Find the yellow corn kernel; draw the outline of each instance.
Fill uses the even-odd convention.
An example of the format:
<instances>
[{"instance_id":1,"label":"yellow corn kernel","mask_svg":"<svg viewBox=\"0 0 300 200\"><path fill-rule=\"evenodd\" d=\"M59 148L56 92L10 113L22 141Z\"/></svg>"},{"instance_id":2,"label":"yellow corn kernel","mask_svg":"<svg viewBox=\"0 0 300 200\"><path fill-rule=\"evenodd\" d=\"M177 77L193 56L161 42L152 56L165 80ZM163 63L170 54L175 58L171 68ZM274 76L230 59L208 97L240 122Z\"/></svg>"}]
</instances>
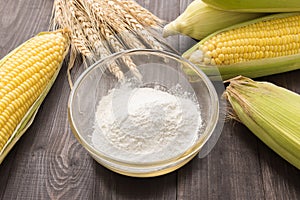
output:
<instances>
[{"instance_id":1,"label":"yellow corn kernel","mask_svg":"<svg viewBox=\"0 0 300 200\"><path fill-rule=\"evenodd\" d=\"M5 146L8 140L31 106L38 98L45 89L56 71L57 72L68 49L69 43L67 32L64 30L60 30L53 32L48 32L42 33L32 38L23 44L1 60L0 63L0 78L1 82L0 87L0 153ZM48 66L42 61L47 59ZM51 65L51 69L47 67Z\"/></svg>"},{"instance_id":2,"label":"yellow corn kernel","mask_svg":"<svg viewBox=\"0 0 300 200\"><path fill-rule=\"evenodd\" d=\"M221 61L220 65L226 65L226 63L233 64L237 62L244 62L245 59L254 60L266 58L270 58L274 56L278 57L291 55L297 44L300 45L300 42L297 36L300 34L300 29L296 29L299 25L291 20L300 21L300 13L299 15L282 18L277 18L266 21L259 21L259 22L227 31L222 32L212 37L208 40L199 48L205 56L208 51L215 53L205 57L206 61L205 63L209 63L208 59L212 60L217 58ZM269 45L271 51L267 53L261 52L260 54L259 50L264 48ZM244 52L250 53L250 56L244 57L244 53L240 52L240 48ZM242 46L239 41L246 41ZM279 27L285 27L280 30L275 30ZM203 60L199 60L198 62L204 62L204 57ZM221 48L221 51L217 51L217 48ZM234 59L230 56L234 54ZM216 42L221 40L223 43ZM217 43L217 46L213 45Z\"/></svg>"},{"instance_id":3,"label":"yellow corn kernel","mask_svg":"<svg viewBox=\"0 0 300 200\"><path fill-rule=\"evenodd\" d=\"M235 25L216 32L208 36L186 51L182 56L189 60L197 66L212 79L217 80L221 79L226 80L234 77L240 75L246 76L252 78L281 73L298 69L300 69L300 13L280 13L259 18ZM211 51L210 56L205 56L207 51Z\"/></svg>"}]
</instances>

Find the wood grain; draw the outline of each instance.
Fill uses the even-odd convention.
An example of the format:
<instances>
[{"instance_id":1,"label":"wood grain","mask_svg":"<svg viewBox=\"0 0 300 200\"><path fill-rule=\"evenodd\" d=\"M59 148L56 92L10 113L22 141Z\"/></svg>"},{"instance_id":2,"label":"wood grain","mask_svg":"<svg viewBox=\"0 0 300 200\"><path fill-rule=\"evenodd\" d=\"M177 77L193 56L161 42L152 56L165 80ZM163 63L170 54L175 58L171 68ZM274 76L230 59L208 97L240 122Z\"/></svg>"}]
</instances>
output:
<instances>
[{"instance_id":1,"label":"wood grain","mask_svg":"<svg viewBox=\"0 0 300 200\"><path fill-rule=\"evenodd\" d=\"M206 199L300 199L300 171L288 163L271 150L259 140L244 126L236 122L230 121L226 122L219 140L216 146L208 156L202 159L196 157L190 162L179 170L163 176L152 178L132 178L117 174L101 166L90 157L85 149L77 142L70 129L67 118L67 105L70 89L68 85L66 73L66 65L64 65L53 87L41 107L33 124L12 150L0 166L0 199L6 200L13 199L121 199ZM8 1L0 0L0 58L4 57L7 53L29 38L41 31L47 31L52 8L53 0L30 0ZM171 0L167 1L153 0L138 0L139 3L167 22L175 19L186 7L193 0ZM256 80L267 80L300 93L300 70L292 72L260 78ZM185 36L173 36L166 39L169 43L181 53L193 45L196 41ZM83 69L79 60L75 67L74 73L77 78Z\"/></svg>"}]
</instances>

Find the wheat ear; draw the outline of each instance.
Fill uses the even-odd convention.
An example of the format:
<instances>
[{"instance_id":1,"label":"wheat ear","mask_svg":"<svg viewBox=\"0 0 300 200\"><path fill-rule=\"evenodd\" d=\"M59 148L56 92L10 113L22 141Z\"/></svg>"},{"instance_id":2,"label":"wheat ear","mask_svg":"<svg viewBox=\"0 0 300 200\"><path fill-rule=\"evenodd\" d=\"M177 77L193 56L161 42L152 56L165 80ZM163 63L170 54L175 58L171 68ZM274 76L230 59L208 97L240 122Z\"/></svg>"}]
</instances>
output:
<instances>
[{"instance_id":1,"label":"wheat ear","mask_svg":"<svg viewBox=\"0 0 300 200\"><path fill-rule=\"evenodd\" d=\"M135 1L133 0L114 0L117 2L123 7L125 11L129 13L134 17L144 26L148 26L161 27L162 25L162 20L150 12L150 11L143 7Z\"/></svg>"},{"instance_id":2,"label":"wheat ear","mask_svg":"<svg viewBox=\"0 0 300 200\"><path fill-rule=\"evenodd\" d=\"M122 18L120 18L120 16L115 15L115 11L109 8L107 8L106 4L101 0L88 0L86 1L85 1L87 5L87 9L89 9L91 14L90 15L94 17L94 21L98 24L98 28L103 32L102 30L108 28L114 31L128 48L137 48L144 49L145 47L142 43L136 36L129 28L125 23L124 25Z\"/></svg>"},{"instance_id":3,"label":"wheat ear","mask_svg":"<svg viewBox=\"0 0 300 200\"><path fill-rule=\"evenodd\" d=\"M78 16L77 17L79 21L82 25L82 28L90 44L89 44L93 50L93 56L95 60L107 57L112 54L111 53L109 47L106 45L103 39L99 33L97 27L93 21L91 19L84 6L84 0L83 2L77 1L77 8L81 8L82 9L77 9ZM109 71L114 75L116 76L118 80L122 80L124 77L124 75L119 66L114 62L108 66Z\"/></svg>"},{"instance_id":4,"label":"wheat ear","mask_svg":"<svg viewBox=\"0 0 300 200\"><path fill-rule=\"evenodd\" d=\"M87 0L89 1L86 1L86 9L88 13L91 20L95 22L97 27L100 34L108 43L114 52L120 52L125 50L124 46L120 40L115 32L111 29L109 25L103 18L104 12L102 8L97 6L99 6L99 5L91 0ZM126 56L126 57L122 58L126 65L138 79L141 79L141 74L140 74L131 58Z\"/></svg>"},{"instance_id":5,"label":"wheat ear","mask_svg":"<svg viewBox=\"0 0 300 200\"><path fill-rule=\"evenodd\" d=\"M124 10L122 6L120 6L117 2L110 0L102 0L103 3L106 3L107 7L111 8L115 13L112 14L117 15L121 17L123 21L124 22L128 25L129 29L133 30L136 34L140 36L151 48L159 50L163 50L163 49L160 43L143 27L132 15Z\"/></svg>"}]
</instances>

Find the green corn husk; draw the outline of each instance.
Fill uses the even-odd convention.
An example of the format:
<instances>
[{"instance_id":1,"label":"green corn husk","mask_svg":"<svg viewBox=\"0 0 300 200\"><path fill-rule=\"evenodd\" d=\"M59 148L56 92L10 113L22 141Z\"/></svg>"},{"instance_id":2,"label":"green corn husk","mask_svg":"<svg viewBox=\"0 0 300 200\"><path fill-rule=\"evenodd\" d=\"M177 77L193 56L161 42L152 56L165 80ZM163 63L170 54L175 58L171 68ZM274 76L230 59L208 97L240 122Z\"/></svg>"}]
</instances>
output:
<instances>
[{"instance_id":1,"label":"green corn husk","mask_svg":"<svg viewBox=\"0 0 300 200\"><path fill-rule=\"evenodd\" d=\"M300 129L299 131L300 123L300 95L286 89L267 82L257 82L245 77L240 76L233 79L229 80L230 84L226 89L225 94L239 120L246 126L261 140L269 147L286 160L300 170Z\"/></svg>"},{"instance_id":2,"label":"green corn husk","mask_svg":"<svg viewBox=\"0 0 300 200\"><path fill-rule=\"evenodd\" d=\"M166 25L163 30L163 36L166 37L173 35L179 34L186 35L195 39L200 40L212 33L216 31L238 23L240 23L248 20L257 18L267 14L259 13L241 13L224 11L218 10L208 6L200 0L195 0L190 4L188 6L184 12L173 21Z\"/></svg>"},{"instance_id":3,"label":"green corn husk","mask_svg":"<svg viewBox=\"0 0 300 200\"><path fill-rule=\"evenodd\" d=\"M300 13L283 13L270 15L238 24L218 31L208 36L200 41L192 47L185 52L184 52L182 56L190 61L202 70L205 74L209 76L211 80L219 80L221 79L226 80L240 75L245 76L251 78L263 77L264 76L281 73L290 71L300 69L300 55L299 53L283 56L274 57L270 58L262 58L245 62L242 62L225 65L218 65L206 64L197 60L197 52L202 52L199 51L199 47L204 44L212 38L220 35L220 34L234 30L239 30L247 26L255 24L261 22L271 21L277 19L281 19L291 17L298 17ZM257 40L265 40L259 42L266 42L265 46L272 45L267 43L267 35L263 38L257 38ZM274 30L268 30L260 29L267 34ZM278 28L273 29L278 32L279 28ZM185 72L192 76L189 71ZM287 27L280 29L288 29L288 25ZM250 42L249 45L253 45ZM299 41L295 42L298 43Z\"/></svg>"},{"instance_id":4,"label":"green corn husk","mask_svg":"<svg viewBox=\"0 0 300 200\"><path fill-rule=\"evenodd\" d=\"M248 0L204 0L202 1L208 4L208 5L213 7L217 9L229 11L244 12L274 12L272 13L279 12L289 12L300 11L300 1L298 0L271 0L273 1L267 0L254 1Z\"/></svg>"}]
</instances>

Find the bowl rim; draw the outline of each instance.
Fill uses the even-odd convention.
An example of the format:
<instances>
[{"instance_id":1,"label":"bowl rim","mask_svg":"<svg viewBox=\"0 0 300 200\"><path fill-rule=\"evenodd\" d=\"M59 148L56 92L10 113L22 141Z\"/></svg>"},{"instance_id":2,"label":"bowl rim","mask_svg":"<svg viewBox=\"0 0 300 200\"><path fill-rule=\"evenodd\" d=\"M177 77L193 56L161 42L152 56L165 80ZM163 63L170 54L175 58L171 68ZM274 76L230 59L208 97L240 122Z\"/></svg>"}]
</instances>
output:
<instances>
[{"instance_id":1,"label":"bowl rim","mask_svg":"<svg viewBox=\"0 0 300 200\"><path fill-rule=\"evenodd\" d=\"M211 81L204 72L188 60L174 53L169 52L161 50L149 49L131 49L115 53L97 61L90 66L82 72L75 82L73 86L69 95L68 106L68 119L70 126L71 130L73 134L79 142L90 154L98 156L100 158L118 165L126 166L131 167L138 167L142 168L166 165L171 164L184 162L189 156L197 154L209 139L213 133L218 121L219 117L219 101L217 93ZM184 152L178 156L168 159L159 161L149 162L144 162L140 163L121 160L109 157L109 155L102 154L98 151L82 137L73 119L73 115L72 108L74 96L78 87L82 82L87 75L100 64L109 60L113 58L113 57L117 58L122 56L125 54L136 54L161 54L170 58L178 60L189 65L197 74L205 84L210 95L210 101L213 105L211 107L213 112L210 116L209 122L206 128L196 142L191 146ZM108 68L104 68L105 70Z\"/></svg>"}]
</instances>

